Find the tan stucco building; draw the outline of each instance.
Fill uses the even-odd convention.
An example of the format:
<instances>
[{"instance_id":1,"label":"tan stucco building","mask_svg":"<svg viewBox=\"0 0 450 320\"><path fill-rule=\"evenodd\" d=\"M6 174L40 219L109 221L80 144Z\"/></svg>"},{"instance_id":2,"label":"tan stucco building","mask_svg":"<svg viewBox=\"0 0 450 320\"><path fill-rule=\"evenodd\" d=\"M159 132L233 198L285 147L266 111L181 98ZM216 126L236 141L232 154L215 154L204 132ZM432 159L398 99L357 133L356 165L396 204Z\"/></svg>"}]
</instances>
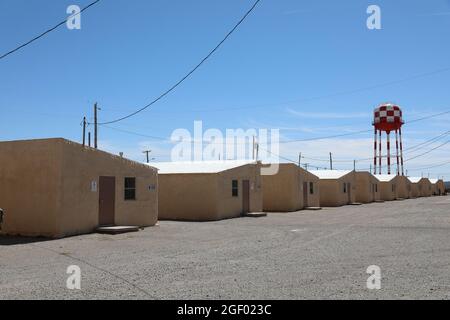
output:
<instances>
[{"instance_id":1,"label":"tan stucco building","mask_svg":"<svg viewBox=\"0 0 450 320\"><path fill-rule=\"evenodd\" d=\"M379 183L380 189L380 199L386 201L390 201L400 199L405 199L410 197L411 190L410 183L407 178L403 176L395 175L382 174L374 176L381 182Z\"/></svg>"},{"instance_id":2,"label":"tan stucco building","mask_svg":"<svg viewBox=\"0 0 450 320\"><path fill-rule=\"evenodd\" d=\"M444 195L445 193L445 185L443 180L439 179L429 179L430 182L432 186L432 195Z\"/></svg>"},{"instance_id":3,"label":"tan stucco building","mask_svg":"<svg viewBox=\"0 0 450 320\"><path fill-rule=\"evenodd\" d=\"M356 177L354 171L340 170L313 170L308 171L319 178L320 202L320 207L333 207L346 205L356 202Z\"/></svg>"},{"instance_id":4,"label":"tan stucco building","mask_svg":"<svg viewBox=\"0 0 450 320\"><path fill-rule=\"evenodd\" d=\"M2 234L31 236L60 237L92 232L100 225L153 226L157 221L157 173L156 169L66 140L58 138L52 139L0 142L0 208L4 208L5 214L2 230Z\"/></svg>"},{"instance_id":5,"label":"tan stucco building","mask_svg":"<svg viewBox=\"0 0 450 320\"><path fill-rule=\"evenodd\" d=\"M432 185L429 179L428 178L420 177L409 177L407 178L411 181L412 197L427 197L431 196L433 192Z\"/></svg>"},{"instance_id":6,"label":"tan stucco building","mask_svg":"<svg viewBox=\"0 0 450 320\"><path fill-rule=\"evenodd\" d=\"M269 175L262 175L263 203L263 210L267 212L287 212L300 210L309 207L320 207L320 201L319 178L307 171L292 163L279 163L277 174Z\"/></svg>"},{"instance_id":7,"label":"tan stucco building","mask_svg":"<svg viewBox=\"0 0 450 320\"><path fill-rule=\"evenodd\" d=\"M363 171L356 171L355 174L356 183L356 187L355 191L356 195L355 201L359 203L370 203L381 199L381 196L379 188L379 180L373 175L369 172Z\"/></svg>"},{"instance_id":8,"label":"tan stucco building","mask_svg":"<svg viewBox=\"0 0 450 320\"><path fill-rule=\"evenodd\" d=\"M246 213L253 212L262 212L261 164L253 161L202 161L198 162L178 162L152 163L158 169L159 191L159 219L167 220L208 221L239 217Z\"/></svg>"}]
</instances>

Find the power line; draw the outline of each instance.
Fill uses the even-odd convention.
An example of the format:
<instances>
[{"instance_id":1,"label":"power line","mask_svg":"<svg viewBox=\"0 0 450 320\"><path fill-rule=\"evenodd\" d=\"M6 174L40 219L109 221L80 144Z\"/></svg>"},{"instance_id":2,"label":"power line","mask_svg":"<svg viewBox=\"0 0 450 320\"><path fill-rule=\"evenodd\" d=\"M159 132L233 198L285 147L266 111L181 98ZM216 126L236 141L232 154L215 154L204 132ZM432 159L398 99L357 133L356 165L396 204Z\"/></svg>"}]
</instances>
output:
<instances>
[{"instance_id":1,"label":"power line","mask_svg":"<svg viewBox=\"0 0 450 320\"><path fill-rule=\"evenodd\" d=\"M343 134L340 134L327 136L317 137L305 139L287 140L281 141L278 143L282 144L294 142L300 142L315 141L335 138L338 137L354 135L364 133L370 132L373 130L364 130L360 131ZM169 138L158 137L140 133L115 127L108 126L107 124L98 124L109 129L133 135L160 140L171 142ZM450 134L450 130L419 144L404 150L407 151L426 144L448 134ZM423 118L412 120L409 122L416 122L421 121L447 113L450 113L450 111L444 112L428 116ZM365 161L372 160L373 157L369 158L355 159L357 161ZM328 159L316 159L310 158L310 160L328 162ZM352 162L355 160L335 160L338 162ZM212 142L210 141L199 141L202 142Z\"/></svg>"},{"instance_id":2,"label":"power line","mask_svg":"<svg viewBox=\"0 0 450 320\"><path fill-rule=\"evenodd\" d=\"M117 119L110 121L99 123L103 125L107 124L111 124L119 122L129 118L145 110L157 102L162 99L174 90L186 80L198 69L219 49L222 45L246 19L256 7L261 0L256 0L252 6L244 15L238 22L226 35L213 50L210 51L196 66L177 82L171 87L151 102L145 106L127 115Z\"/></svg>"},{"instance_id":3,"label":"power line","mask_svg":"<svg viewBox=\"0 0 450 320\"><path fill-rule=\"evenodd\" d=\"M446 162L435 165L430 166L426 167L411 168L407 169L410 171L426 170L435 168L444 166L450 164L450 161L446 161Z\"/></svg>"},{"instance_id":4,"label":"power line","mask_svg":"<svg viewBox=\"0 0 450 320\"><path fill-rule=\"evenodd\" d=\"M8 52L5 53L0 56L0 60L3 59L12 54L27 46L48 34L53 31L57 29L61 26L67 23L68 18L59 23L53 27L45 31L39 35L24 43L13 49ZM81 9L80 12L70 16L69 18L75 17L96 4L102 0L96 0L88 5Z\"/></svg>"},{"instance_id":5,"label":"power line","mask_svg":"<svg viewBox=\"0 0 450 320\"><path fill-rule=\"evenodd\" d=\"M431 153L431 152L436 150L448 144L449 142L450 144L450 140L447 141L440 145L436 147L429 150L428 151L413 157L405 160L405 162L413 160L427 154Z\"/></svg>"}]
</instances>

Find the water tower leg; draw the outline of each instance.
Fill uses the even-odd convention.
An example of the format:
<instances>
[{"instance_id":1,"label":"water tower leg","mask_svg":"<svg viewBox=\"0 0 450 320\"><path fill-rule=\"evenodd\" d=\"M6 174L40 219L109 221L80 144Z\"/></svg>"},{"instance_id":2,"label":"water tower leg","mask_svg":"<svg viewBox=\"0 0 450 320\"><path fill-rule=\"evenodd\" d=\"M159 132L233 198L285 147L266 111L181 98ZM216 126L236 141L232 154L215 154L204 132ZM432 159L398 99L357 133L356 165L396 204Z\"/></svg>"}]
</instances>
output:
<instances>
[{"instance_id":1,"label":"water tower leg","mask_svg":"<svg viewBox=\"0 0 450 320\"><path fill-rule=\"evenodd\" d=\"M387 162L388 170L388 174L391 174L391 162L390 155L391 157L390 152L390 133L387 133Z\"/></svg>"},{"instance_id":2,"label":"water tower leg","mask_svg":"<svg viewBox=\"0 0 450 320\"><path fill-rule=\"evenodd\" d=\"M381 130L379 130L379 172L380 176L382 172L382 143L381 134Z\"/></svg>"},{"instance_id":3,"label":"water tower leg","mask_svg":"<svg viewBox=\"0 0 450 320\"><path fill-rule=\"evenodd\" d=\"M377 130L375 127L374 142L374 174L378 173L377 172Z\"/></svg>"},{"instance_id":4,"label":"water tower leg","mask_svg":"<svg viewBox=\"0 0 450 320\"><path fill-rule=\"evenodd\" d=\"M404 175L404 167L403 152L402 135L402 131L400 127L399 131L400 147L400 152L401 168L401 173L403 177Z\"/></svg>"},{"instance_id":5,"label":"water tower leg","mask_svg":"<svg viewBox=\"0 0 450 320\"><path fill-rule=\"evenodd\" d=\"M399 153L399 149L398 134L398 130L395 130L396 146L396 152L397 168L397 175L400 175L400 168Z\"/></svg>"}]
</instances>

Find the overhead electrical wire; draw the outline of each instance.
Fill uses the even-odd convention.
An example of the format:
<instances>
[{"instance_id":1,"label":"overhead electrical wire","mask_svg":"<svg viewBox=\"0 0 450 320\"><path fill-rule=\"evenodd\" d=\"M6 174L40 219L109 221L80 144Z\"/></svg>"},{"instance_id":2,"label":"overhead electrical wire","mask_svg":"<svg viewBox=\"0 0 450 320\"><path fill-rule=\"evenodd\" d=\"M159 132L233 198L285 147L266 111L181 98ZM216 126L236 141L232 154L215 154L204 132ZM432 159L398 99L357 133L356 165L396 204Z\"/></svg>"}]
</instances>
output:
<instances>
[{"instance_id":1,"label":"overhead electrical wire","mask_svg":"<svg viewBox=\"0 0 450 320\"><path fill-rule=\"evenodd\" d=\"M238 22L225 36L200 62L184 76L177 82L151 102L137 110L125 116L109 121L98 123L103 125L116 123L132 117L138 114L147 109L162 99L174 90L179 86L186 80L207 61L223 44L236 30L246 19L252 12L254 10L261 0L256 0L252 6L244 15Z\"/></svg>"},{"instance_id":2,"label":"overhead electrical wire","mask_svg":"<svg viewBox=\"0 0 450 320\"><path fill-rule=\"evenodd\" d=\"M0 60L1 60L14 53L33 43L34 42L50 33L65 24L69 18L72 18L80 14L96 4L102 0L96 0L81 9L79 13L74 14L70 16L56 25L45 31L37 36L26 42L7 52L1 55L0 56Z\"/></svg>"}]
</instances>

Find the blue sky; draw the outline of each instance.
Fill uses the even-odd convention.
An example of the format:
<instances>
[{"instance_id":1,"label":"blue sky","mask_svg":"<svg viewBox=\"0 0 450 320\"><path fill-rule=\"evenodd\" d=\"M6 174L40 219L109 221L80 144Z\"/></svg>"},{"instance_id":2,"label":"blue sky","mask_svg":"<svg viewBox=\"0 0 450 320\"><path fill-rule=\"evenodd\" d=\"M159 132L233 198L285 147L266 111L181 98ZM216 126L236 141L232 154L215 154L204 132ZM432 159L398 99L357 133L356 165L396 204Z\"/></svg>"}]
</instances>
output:
<instances>
[{"instance_id":1,"label":"blue sky","mask_svg":"<svg viewBox=\"0 0 450 320\"><path fill-rule=\"evenodd\" d=\"M371 129L371 111L380 102L394 101L403 108L406 121L450 110L450 70L417 77L421 75L450 67L450 0L416 1L365 1L361 0L327 1L262 0L259 6L222 48L186 82L170 95L143 113L110 127L166 138L177 128L192 130L194 120L202 120L205 128L280 128L282 139L302 139ZM81 138L80 122L84 114L92 118L92 104L98 101L100 108L100 122L114 119L145 105L178 80L217 44L254 1L234 0L153 0L103 0L82 15L82 30L70 30L63 27L0 62L0 140L8 140L52 137L64 137L79 142ZM0 0L0 53L10 50L65 18L67 7L73 3L83 7L91 1L83 0L48 0L42 1ZM337 160L371 157L372 153L372 134L368 133L328 140L282 145L282 156L296 160L299 151L313 159L326 159L331 150ZM128 157L140 161L144 160L143 149L150 148L156 160L167 160L172 145L141 136L133 135L108 128L100 128L100 144L103 149L116 153L122 151ZM405 147L419 143L450 129L450 115L405 125L404 130ZM420 175L422 168L449 160L450 144L408 163L411 175ZM366 29L367 7L371 4L380 5L382 12L382 30ZM424 174L450 176L450 165L427 170ZM412 157L445 142L444 139L405 157ZM337 163L338 168L354 167L352 163ZM311 161L311 165L327 165L324 161ZM361 168L369 166L370 162L358 164Z\"/></svg>"}]
</instances>

